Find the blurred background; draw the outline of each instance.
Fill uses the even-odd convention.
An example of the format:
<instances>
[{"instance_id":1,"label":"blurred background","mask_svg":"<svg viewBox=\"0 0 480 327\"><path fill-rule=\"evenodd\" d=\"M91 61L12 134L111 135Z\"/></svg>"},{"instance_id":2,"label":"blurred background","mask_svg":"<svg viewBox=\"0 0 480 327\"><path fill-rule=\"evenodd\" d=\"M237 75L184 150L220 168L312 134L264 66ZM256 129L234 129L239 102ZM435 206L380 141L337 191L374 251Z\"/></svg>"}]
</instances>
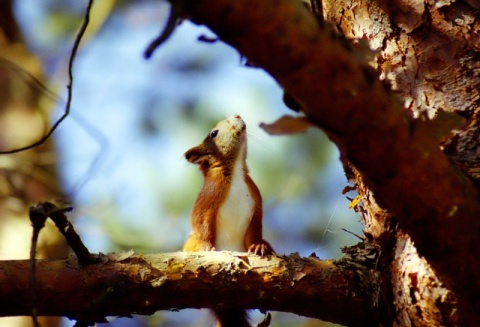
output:
<instances>
[{"instance_id":1,"label":"blurred background","mask_svg":"<svg viewBox=\"0 0 480 327\"><path fill-rule=\"evenodd\" d=\"M121 1L103 0L95 2L92 12L92 20L75 61L71 114L61 124L51 140L40 148L13 155L0 155L0 259L27 258L31 232L27 215L27 206L37 201L53 200L74 205L74 211L69 215L91 252L109 252L134 249L137 254L179 251L190 230L189 214L202 183L202 177L196 166L187 163L183 156L185 151L201 142L215 123L235 113L241 114L247 125L248 139L248 162L252 177L262 192L264 204L264 236L279 254L298 253L305 257L314 252L322 259L339 258L341 247L357 243L357 238L341 228L361 235L361 226L354 211L348 208L349 200L340 192L347 185L337 150L319 129L292 136L270 136L257 126L262 122L272 122L284 114L295 114L282 103L282 90L270 76L261 69L244 67L240 54L223 42L207 43L198 41L199 36L216 37L211 31L186 21L179 25L169 40L156 51L151 59L145 60L142 53L163 28L169 13L169 3L159 0ZM68 62L72 46L87 6L87 0L3 0L0 7L0 49L0 148L4 150L26 145L39 138L64 111L67 97ZM98 326L211 326L212 319L205 310L184 310L179 312L161 312L149 317L137 316L131 319L112 317L110 322ZM330 324L285 313L273 313L272 326L326 326ZM40 257L64 257L67 251L53 229L51 237L40 240ZM31 326L30 321L0 319L0 326ZM61 326L70 326L74 323L64 319L59 322ZM263 315L253 312L253 320L259 322ZM63 248L54 256L52 250Z\"/></svg>"}]
</instances>

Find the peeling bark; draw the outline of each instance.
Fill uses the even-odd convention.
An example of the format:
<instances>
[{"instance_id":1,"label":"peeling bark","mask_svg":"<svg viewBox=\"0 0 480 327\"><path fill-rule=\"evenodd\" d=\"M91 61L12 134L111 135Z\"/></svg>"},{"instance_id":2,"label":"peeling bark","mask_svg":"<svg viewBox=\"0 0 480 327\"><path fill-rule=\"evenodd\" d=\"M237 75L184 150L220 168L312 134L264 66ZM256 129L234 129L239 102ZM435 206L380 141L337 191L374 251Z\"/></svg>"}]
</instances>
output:
<instances>
[{"instance_id":1,"label":"peeling bark","mask_svg":"<svg viewBox=\"0 0 480 327\"><path fill-rule=\"evenodd\" d=\"M393 89L401 93L406 107L417 114L427 111L431 117L439 110L450 111L475 111L480 104L480 66L479 62L480 38L480 22L478 18L478 8L474 8L462 1L430 1L408 0L384 1L325 1L325 14L328 20L336 24L347 38L360 38L368 41L372 49L379 50L379 56L376 62L376 66L382 77L390 81Z\"/></svg>"}]
</instances>

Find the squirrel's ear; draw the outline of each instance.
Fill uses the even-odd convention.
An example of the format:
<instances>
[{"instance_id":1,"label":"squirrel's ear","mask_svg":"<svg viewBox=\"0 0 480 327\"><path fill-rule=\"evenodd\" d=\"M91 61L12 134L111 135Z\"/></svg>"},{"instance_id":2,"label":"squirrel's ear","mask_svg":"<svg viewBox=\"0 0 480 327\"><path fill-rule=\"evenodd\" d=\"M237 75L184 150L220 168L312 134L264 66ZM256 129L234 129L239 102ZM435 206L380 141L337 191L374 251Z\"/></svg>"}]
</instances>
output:
<instances>
[{"instance_id":1,"label":"squirrel's ear","mask_svg":"<svg viewBox=\"0 0 480 327\"><path fill-rule=\"evenodd\" d=\"M207 150L203 145L204 144L201 144L188 150L185 154L185 156L186 160L192 163L196 164L200 164L200 160L205 156L209 154Z\"/></svg>"}]
</instances>

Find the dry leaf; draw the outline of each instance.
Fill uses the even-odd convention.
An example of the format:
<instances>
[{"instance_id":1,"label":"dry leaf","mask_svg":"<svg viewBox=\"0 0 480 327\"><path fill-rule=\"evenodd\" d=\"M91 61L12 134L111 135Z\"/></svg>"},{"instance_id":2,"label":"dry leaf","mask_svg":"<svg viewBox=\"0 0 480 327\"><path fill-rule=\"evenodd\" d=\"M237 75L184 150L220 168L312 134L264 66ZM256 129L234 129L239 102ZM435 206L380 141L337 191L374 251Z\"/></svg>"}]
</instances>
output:
<instances>
[{"instance_id":1,"label":"dry leaf","mask_svg":"<svg viewBox=\"0 0 480 327\"><path fill-rule=\"evenodd\" d=\"M313 126L313 124L308 118L301 116L295 117L287 115L286 114L273 123L269 124L261 123L260 126L263 129L268 133L272 135L283 135L300 133L304 133L309 127Z\"/></svg>"},{"instance_id":2,"label":"dry leaf","mask_svg":"<svg viewBox=\"0 0 480 327\"><path fill-rule=\"evenodd\" d=\"M362 199L362 198L360 195L358 196L350 202L349 206L348 206L351 210L351 208L355 208L360 202Z\"/></svg>"}]
</instances>

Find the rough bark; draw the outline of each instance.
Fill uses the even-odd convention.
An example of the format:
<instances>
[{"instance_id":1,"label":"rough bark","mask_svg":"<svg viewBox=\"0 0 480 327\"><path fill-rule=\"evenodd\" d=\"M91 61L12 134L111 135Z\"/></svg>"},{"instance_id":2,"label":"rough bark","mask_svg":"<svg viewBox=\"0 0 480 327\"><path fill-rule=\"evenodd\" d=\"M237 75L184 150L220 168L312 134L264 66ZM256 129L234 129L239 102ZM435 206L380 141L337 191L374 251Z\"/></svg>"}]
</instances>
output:
<instances>
[{"instance_id":1,"label":"rough bark","mask_svg":"<svg viewBox=\"0 0 480 327\"><path fill-rule=\"evenodd\" d=\"M409 235L401 230L394 217L378 205L372 193L362 182L361 174L353 168L347 167L349 178L355 185L358 193L362 200L355 208L362 218L362 222L365 227L364 231L367 238L376 244L382 249L377 268L383 283L382 289L385 293L385 301L391 305L386 309L389 313L389 317L384 320L395 326L458 326L457 298L438 278L428 262L419 255Z\"/></svg>"},{"instance_id":2,"label":"rough bark","mask_svg":"<svg viewBox=\"0 0 480 327\"><path fill-rule=\"evenodd\" d=\"M478 120L480 99L480 67L478 58L480 47L480 21L478 17L479 1L399 1L324 1L324 13L328 20L334 23L344 35L350 38L360 38L368 43L378 54L377 58L371 62L382 78L390 82L393 90L401 94L405 107L417 117L426 114L432 118L438 111L459 112L469 119L469 123L460 131L455 131L454 136L445 140L443 146L449 157L473 179L478 182L480 178L479 170L480 156Z\"/></svg>"},{"instance_id":3,"label":"rough bark","mask_svg":"<svg viewBox=\"0 0 480 327\"><path fill-rule=\"evenodd\" d=\"M101 256L103 263L80 268L75 260L60 260L56 261L38 260L37 265L37 309L39 315L61 315L90 322L99 321L106 316L128 316L132 314L151 314L158 310L175 310L183 308L223 308L236 307L286 311L352 326L374 325L379 316L374 304L381 300L378 296L378 277L371 259L365 257L363 262L353 261L322 261L315 257L302 258L297 255L261 257L244 253L218 252L207 252L191 253L179 252L168 254L134 256L130 253ZM31 312L28 268L29 261L3 261L0 267L0 316L11 315L27 315ZM346 315L338 307L348 308L350 314Z\"/></svg>"},{"instance_id":4,"label":"rough bark","mask_svg":"<svg viewBox=\"0 0 480 327\"><path fill-rule=\"evenodd\" d=\"M478 64L479 37L478 4L455 1L436 2L428 1L325 1L324 13L328 21L333 22L344 35L350 38L362 38L379 54L371 63L381 77L388 80L395 91L401 94L405 107L417 117L426 116L432 117L440 111L461 112L463 116L469 117L469 122L462 131L456 131L453 136L442 141L445 153L475 181L480 180L478 169L480 163L479 132L478 126L480 71ZM458 325L457 302L455 295L446 288L428 262L418 254L417 250L409 235L403 231L395 216L378 206L372 193L363 183L361 174L357 171L350 177L362 199L362 205L358 208L365 226L365 233L386 249L392 249L392 253L388 255L390 262L384 269L386 280L390 277L392 289L392 301L395 305L394 324L400 326L414 325L419 326Z\"/></svg>"},{"instance_id":5,"label":"rough bark","mask_svg":"<svg viewBox=\"0 0 480 327\"><path fill-rule=\"evenodd\" d=\"M478 18L478 3L476 8L463 1L424 1L414 0L378 1L325 1L325 14L328 20L334 22L347 37L367 40L372 48L380 51L377 66L383 77L390 81L393 89L401 93L405 103L405 107L417 113L427 110L431 116L439 109L449 111L473 111L477 109L480 101L479 90L480 83L478 53L480 48L479 37L480 22Z\"/></svg>"}]
</instances>

